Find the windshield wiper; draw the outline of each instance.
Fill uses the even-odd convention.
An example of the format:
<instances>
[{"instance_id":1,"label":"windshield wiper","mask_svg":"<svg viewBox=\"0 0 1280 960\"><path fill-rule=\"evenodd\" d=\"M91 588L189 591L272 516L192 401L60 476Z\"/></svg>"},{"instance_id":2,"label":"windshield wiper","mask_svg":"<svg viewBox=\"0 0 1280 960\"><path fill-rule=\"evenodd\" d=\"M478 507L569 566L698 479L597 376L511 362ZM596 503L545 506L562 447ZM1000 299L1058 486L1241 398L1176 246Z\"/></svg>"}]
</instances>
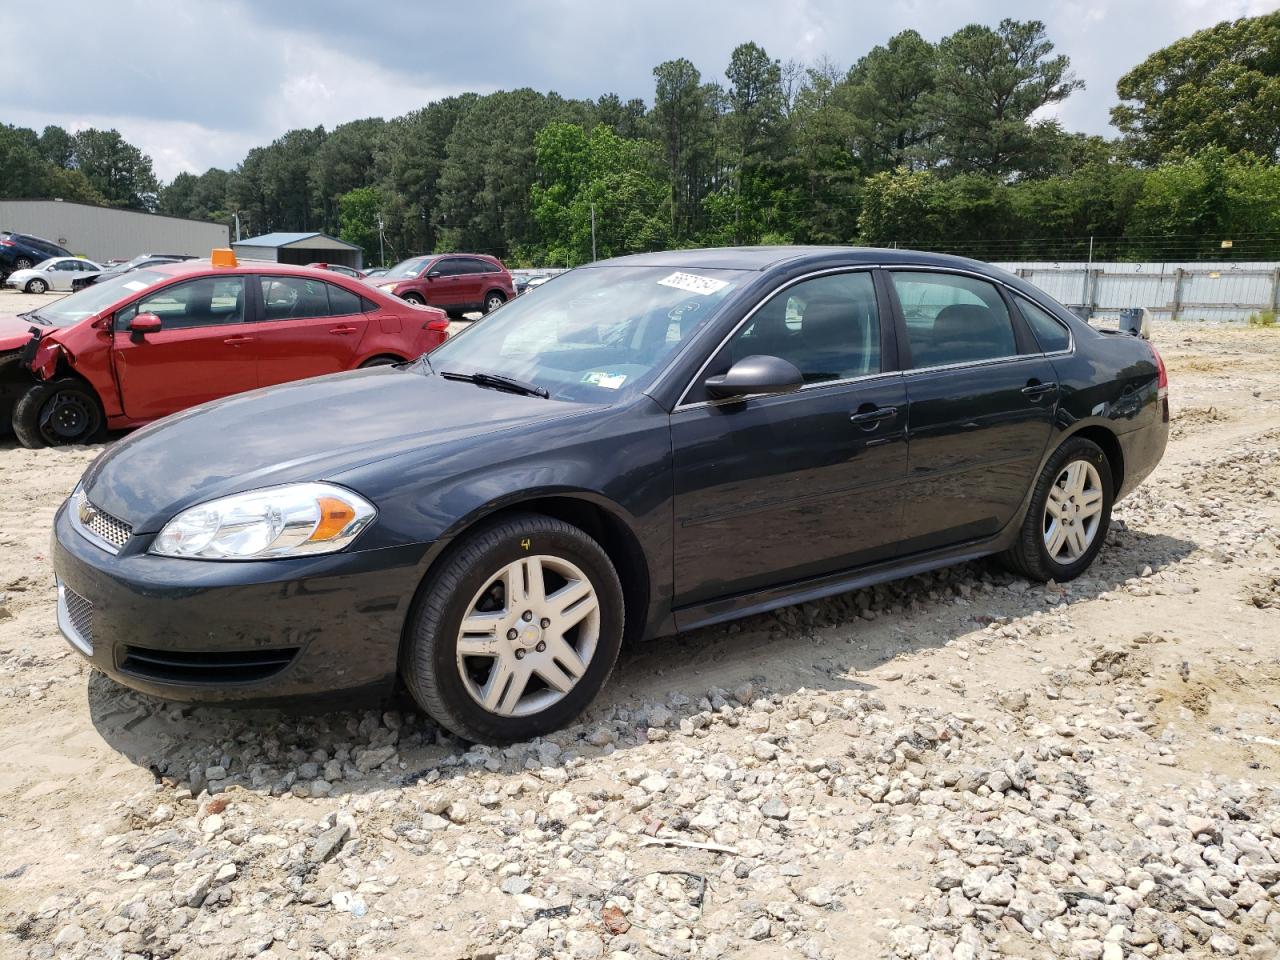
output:
<instances>
[{"instance_id":1,"label":"windshield wiper","mask_svg":"<svg viewBox=\"0 0 1280 960\"><path fill-rule=\"evenodd\" d=\"M19 318L28 319L43 326L52 326L51 321L42 317L36 310L32 310L17 315Z\"/></svg>"},{"instance_id":2,"label":"windshield wiper","mask_svg":"<svg viewBox=\"0 0 1280 960\"><path fill-rule=\"evenodd\" d=\"M479 385L507 391L523 395L534 396L545 399L550 397L549 392L544 388L535 384L497 374L482 372L466 373L451 371L441 371L439 375L446 379L469 382Z\"/></svg>"}]
</instances>

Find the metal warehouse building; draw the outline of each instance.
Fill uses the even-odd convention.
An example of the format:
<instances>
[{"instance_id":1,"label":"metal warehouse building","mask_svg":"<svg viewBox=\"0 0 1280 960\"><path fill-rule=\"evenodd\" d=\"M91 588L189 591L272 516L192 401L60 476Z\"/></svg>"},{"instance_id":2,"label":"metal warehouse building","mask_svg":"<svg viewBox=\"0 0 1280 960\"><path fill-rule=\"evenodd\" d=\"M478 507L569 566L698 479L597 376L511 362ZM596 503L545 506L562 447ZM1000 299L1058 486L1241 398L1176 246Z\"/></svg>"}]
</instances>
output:
<instances>
[{"instance_id":1,"label":"metal warehouse building","mask_svg":"<svg viewBox=\"0 0 1280 960\"><path fill-rule=\"evenodd\" d=\"M287 264L302 265L314 262L326 262L361 269L363 261L363 251L359 246L316 232L304 233L272 233L235 242L233 248L239 258L267 260Z\"/></svg>"},{"instance_id":2,"label":"metal warehouse building","mask_svg":"<svg viewBox=\"0 0 1280 960\"><path fill-rule=\"evenodd\" d=\"M112 259L128 259L140 253L168 253L207 257L212 249L229 246L229 232L226 225L59 200L0 199L0 230L30 234L52 241L76 254L101 262Z\"/></svg>"}]
</instances>

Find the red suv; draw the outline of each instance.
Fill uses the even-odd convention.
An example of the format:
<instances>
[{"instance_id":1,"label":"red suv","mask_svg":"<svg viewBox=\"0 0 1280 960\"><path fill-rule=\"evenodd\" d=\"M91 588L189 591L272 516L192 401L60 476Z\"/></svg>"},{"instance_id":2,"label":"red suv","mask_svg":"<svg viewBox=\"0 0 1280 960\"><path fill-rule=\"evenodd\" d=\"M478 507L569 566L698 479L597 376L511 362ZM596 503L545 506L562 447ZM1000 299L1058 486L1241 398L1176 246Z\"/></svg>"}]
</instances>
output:
<instances>
[{"instance_id":1,"label":"red suv","mask_svg":"<svg viewBox=\"0 0 1280 960\"><path fill-rule=\"evenodd\" d=\"M239 265L229 251L216 251L214 259L157 265L123 274L20 316L0 316L0 427L11 423L19 442L28 447L93 441L109 429L135 427L195 405L240 392L292 380L417 358L446 340L448 320L442 311L408 304L366 284L327 270L252 261Z\"/></svg>"},{"instance_id":2,"label":"red suv","mask_svg":"<svg viewBox=\"0 0 1280 960\"><path fill-rule=\"evenodd\" d=\"M410 302L438 307L454 317L468 311L490 312L516 296L512 276L498 258L477 254L447 254L417 257L402 261L372 283L377 287Z\"/></svg>"}]
</instances>

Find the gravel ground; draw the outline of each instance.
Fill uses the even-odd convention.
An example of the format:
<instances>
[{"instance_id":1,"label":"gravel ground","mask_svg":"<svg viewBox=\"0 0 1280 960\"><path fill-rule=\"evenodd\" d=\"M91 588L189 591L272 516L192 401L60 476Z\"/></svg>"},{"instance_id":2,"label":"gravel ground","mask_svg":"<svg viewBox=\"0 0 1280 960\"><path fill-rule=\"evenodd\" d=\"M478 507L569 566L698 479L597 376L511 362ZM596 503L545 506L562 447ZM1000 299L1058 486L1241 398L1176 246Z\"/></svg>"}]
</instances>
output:
<instances>
[{"instance_id":1,"label":"gravel ground","mask_svg":"<svg viewBox=\"0 0 1280 960\"><path fill-rule=\"evenodd\" d=\"M130 692L91 672L57 635L46 550L51 515L98 449L0 450L0 957L31 958L598 958L1025 958L1276 957L1280 952L1280 500L1280 331L1157 326L1172 380L1173 440L1160 470L1118 509L1107 547L1087 577L1065 586L1028 584L988 564L970 564L625 651L614 679L582 723L554 737L497 750L458 743L403 703L385 711L290 714L168 705Z\"/></svg>"}]
</instances>

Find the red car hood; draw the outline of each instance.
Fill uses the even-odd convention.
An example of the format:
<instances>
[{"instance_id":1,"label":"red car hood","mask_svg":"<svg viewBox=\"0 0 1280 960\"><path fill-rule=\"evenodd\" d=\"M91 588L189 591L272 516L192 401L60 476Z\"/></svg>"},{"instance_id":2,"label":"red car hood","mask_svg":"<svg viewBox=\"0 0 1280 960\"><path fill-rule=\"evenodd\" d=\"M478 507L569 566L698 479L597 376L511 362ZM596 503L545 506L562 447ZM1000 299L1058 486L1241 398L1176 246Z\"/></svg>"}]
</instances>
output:
<instances>
[{"instance_id":1,"label":"red car hood","mask_svg":"<svg viewBox=\"0 0 1280 960\"><path fill-rule=\"evenodd\" d=\"M30 328L39 325L30 320L14 315L0 315L0 351L6 351L21 348L31 337Z\"/></svg>"}]
</instances>

